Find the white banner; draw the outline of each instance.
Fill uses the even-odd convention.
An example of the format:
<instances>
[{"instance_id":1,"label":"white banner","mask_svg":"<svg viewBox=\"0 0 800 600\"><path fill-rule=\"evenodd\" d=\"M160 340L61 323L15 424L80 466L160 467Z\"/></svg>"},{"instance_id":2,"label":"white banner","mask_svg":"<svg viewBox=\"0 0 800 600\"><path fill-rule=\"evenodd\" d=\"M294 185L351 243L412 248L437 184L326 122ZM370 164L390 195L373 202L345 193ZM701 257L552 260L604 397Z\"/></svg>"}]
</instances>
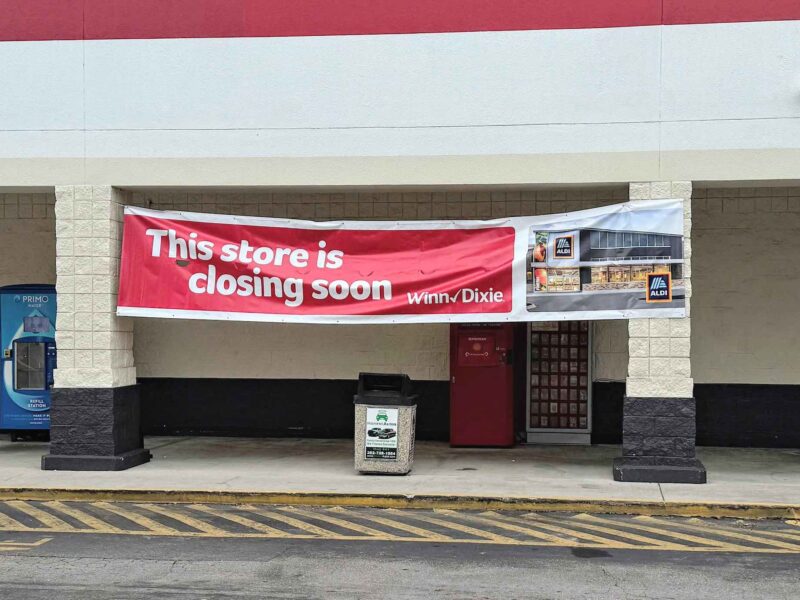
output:
<instances>
[{"instance_id":1,"label":"white banner","mask_svg":"<svg viewBox=\"0 0 800 600\"><path fill-rule=\"evenodd\" d=\"M118 309L118 315L256 321L343 323L551 321L651 317L680 317L685 315L685 287L683 277L683 200L646 200L562 214L481 221L318 222L239 216L157 211L126 207Z\"/></svg>"}]
</instances>

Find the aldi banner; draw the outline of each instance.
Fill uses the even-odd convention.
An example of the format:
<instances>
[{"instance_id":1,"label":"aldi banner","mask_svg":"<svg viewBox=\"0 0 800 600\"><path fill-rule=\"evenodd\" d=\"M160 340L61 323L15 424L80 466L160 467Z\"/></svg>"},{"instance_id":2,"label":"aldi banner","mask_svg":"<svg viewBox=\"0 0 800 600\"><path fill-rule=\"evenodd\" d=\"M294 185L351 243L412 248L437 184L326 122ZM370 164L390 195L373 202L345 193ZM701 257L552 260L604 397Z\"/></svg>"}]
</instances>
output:
<instances>
[{"instance_id":1,"label":"aldi banner","mask_svg":"<svg viewBox=\"0 0 800 600\"><path fill-rule=\"evenodd\" d=\"M685 316L685 292L682 277L683 249L683 202L679 200L646 200L563 214L482 221L357 221L321 222L125 208L118 316L286 322L355 323L536 321Z\"/></svg>"}]
</instances>

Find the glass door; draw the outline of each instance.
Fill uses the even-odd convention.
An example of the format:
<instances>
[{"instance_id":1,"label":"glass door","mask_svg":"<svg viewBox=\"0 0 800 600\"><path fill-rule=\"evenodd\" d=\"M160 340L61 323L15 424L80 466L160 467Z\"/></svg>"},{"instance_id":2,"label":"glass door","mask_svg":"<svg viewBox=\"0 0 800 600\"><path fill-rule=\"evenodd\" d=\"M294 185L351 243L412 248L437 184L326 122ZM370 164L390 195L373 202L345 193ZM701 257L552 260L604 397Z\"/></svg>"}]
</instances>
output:
<instances>
[{"instance_id":1,"label":"glass door","mask_svg":"<svg viewBox=\"0 0 800 600\"><path fill-rule=\"evenodd\" d=\"M20 391L46 390L45 350L45 342L28 342L24 341L14 341L14 389Z\"/></svg>"},{"instance_id":2,"label":"glass door","mask_svg":"<svg viewBox=\"0 0 800 600\"><path fill-rule=\"evenodd\" d=\"M528 413L527 439L529 443L580 444L589 444L591 431L591 386L590 327L588 321L536 322L528 324Z\"/></svg>"}]
</instances>

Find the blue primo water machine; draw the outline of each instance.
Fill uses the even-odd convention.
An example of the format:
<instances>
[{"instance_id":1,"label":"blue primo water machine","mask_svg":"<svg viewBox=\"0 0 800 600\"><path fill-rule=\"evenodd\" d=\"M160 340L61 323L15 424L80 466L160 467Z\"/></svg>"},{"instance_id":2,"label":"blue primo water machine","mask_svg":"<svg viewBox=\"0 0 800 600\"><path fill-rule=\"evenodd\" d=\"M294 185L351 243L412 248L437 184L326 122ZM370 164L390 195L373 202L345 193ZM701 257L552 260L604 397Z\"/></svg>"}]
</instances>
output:
<instances>
[{"instance_id":1,"label":"blue primo water machine","mask_svg":"<svg viewBox=\"0 0 800 600\"><path fill-rule=\"evenodd\" d=\"M55 326L56 316L56 295L54 285L13 285L0 288L0 375L0 430L48 430L50 425L50 390L53 384L53 372L56 366Z\"/></svg>"}]
</instances>

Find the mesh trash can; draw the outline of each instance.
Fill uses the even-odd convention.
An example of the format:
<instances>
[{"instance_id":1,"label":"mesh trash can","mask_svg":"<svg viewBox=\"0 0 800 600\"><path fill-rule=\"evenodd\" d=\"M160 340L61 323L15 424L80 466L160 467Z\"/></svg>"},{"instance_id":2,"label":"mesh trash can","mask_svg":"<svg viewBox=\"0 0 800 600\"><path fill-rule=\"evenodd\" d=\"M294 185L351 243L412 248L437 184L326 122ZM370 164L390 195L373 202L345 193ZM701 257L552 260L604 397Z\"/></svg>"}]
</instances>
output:
<instances>
[{"instance_id":1,"label":"mesh trash can","mask_svg":"<svg viewBox=\"0 0 800 600\"><path fill-rule=\"evenodd\" d=\"M359 377L358 392L354 397L355 411L355 469L363 473L406 474L412 469L414 453L416 407L417 396L411 393L411 379L405 374L394 374L361 373Z\"/></svg>"}]
</instances>

